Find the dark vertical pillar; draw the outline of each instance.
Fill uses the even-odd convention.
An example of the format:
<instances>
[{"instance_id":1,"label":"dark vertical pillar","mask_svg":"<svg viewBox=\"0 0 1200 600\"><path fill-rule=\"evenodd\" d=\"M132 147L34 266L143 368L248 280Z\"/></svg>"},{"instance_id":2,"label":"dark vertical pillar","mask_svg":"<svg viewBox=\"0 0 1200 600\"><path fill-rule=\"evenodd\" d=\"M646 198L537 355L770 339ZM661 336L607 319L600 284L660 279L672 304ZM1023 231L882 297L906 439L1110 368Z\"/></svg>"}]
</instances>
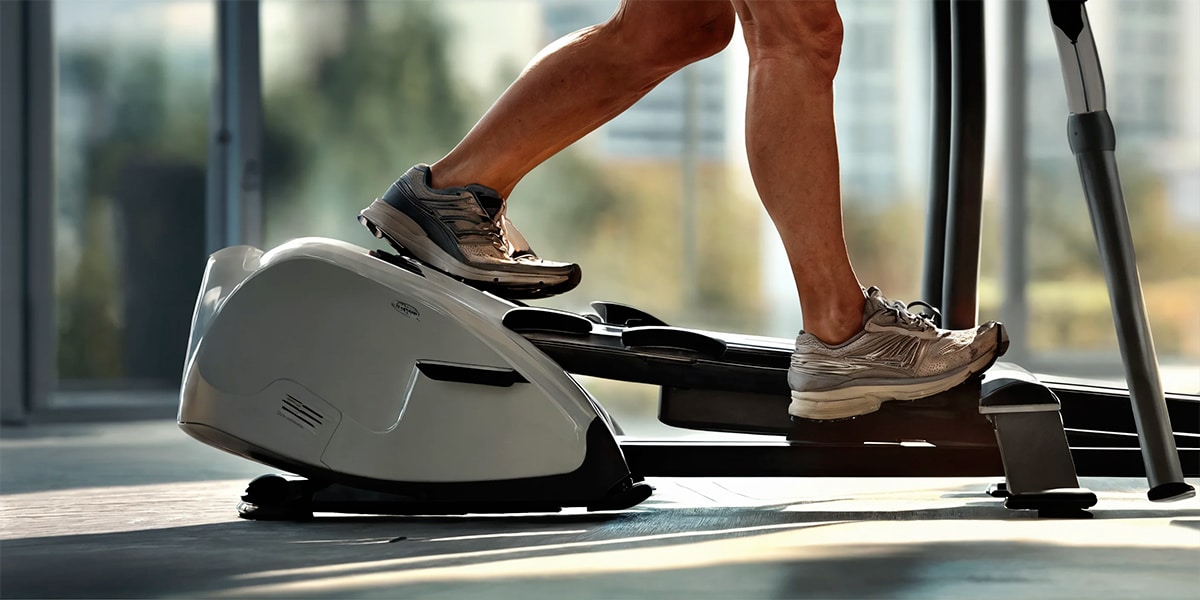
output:
<instances>
[{"instance_id":1,"label":"dark vertical pillar","mask_svg":"<svg viewBox=\"0 0 1200 600\"><path fill-rule=\"evenodd\" d=\"M205 212L205 172L201 166L156 157L129 162L122 168L113 190L116 219L124 233L118 240L120 263L124 331L120 341L125 378L166 387L180 386L180 366L184 361L197 291L201 285L206 262L204 222Z\"/></svg>"},{"instance_id":2,"label":"dark vertical pillar","mask_svg":"<svg viewBox=\"0 0 1200 600\"><path fill-rule=\"evenodd\" d=\"M946 250L942 304L943 326L956 329L973 327L977 320L977 296L982 208L982 193L986 111L986 70L983 20L984 12L982 0L953 0L951 7L953 65L951 141L950 192L945 243Z\"/></svg>"},{"instance_id":3,"label":"dark vertical pillar","mask_svg":"<svg viewBox=\"0 0 1200 600\"><path fill-rule=\"evenodd\" d=\"M29 334L27 350L29 406L34 410L50 406L57 382L57 319L54 286L54 230L55 217L54 166L56 74L53 28L53 2L28 1L26 117L27 135L26 257L27 307Z\"/></svg>"},{"instance_id":4,"label":"dark vertical pillar","mask_svg":"<svg viewBox=\"0 0 1200 600\"><path fill-rule=\"evenodd\" d=\"M26 365L27 322L25 301L26 293L25 277L26 245L25 227L26 171L25 159L26 131L24 114L25 106L25 66L26 2L0 2L0 121L0 422L17 424L25 419L27 404Z\"/></svg>"},{"instance_id":5,"label":"dark vertical pillar","mask_svg":"<svg viewBox=\"0 0 1200 600\"><path fill-rule=\"evenodd\" d=\"M932 101L932 124L930 186L927 217L923 283L921 297L928 302L940 305L944 291L943 281L945 266L946 238L946 221L949 193L949 186L952 60L950 6L950 0L932 0Z\"/></svg>"},{"instance_id":6,"label":"dark vertical pillar","mask_svg":"<svg viewBox=\"0 0 1200 600\"><path fill-rule=\"evenodd\" d=\"M54 88L52 6L50 2L16 1L0 3L0 40L2 56L0 67L0 138L3 155L0 176L0 277L0 418L7 422L20 422L28 411L48 405L55 380L55 354L56 340L53 280L53 194Z\"/></svg>"}]
</instances>

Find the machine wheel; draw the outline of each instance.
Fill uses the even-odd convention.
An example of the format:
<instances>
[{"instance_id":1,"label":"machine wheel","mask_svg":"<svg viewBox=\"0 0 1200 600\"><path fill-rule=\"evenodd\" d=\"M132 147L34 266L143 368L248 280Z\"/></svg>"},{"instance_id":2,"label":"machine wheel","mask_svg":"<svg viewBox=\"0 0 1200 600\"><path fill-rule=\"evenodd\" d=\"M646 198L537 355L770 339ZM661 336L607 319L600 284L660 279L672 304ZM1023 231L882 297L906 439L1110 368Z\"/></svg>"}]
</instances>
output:
<instances>
[{"instance_id":1,"label":"machine wheel","mask_svg":"<svg viewBox=\"0 0 1200 600\"><path fill-rule=\"evenodd\" d=\"M293 521L304 521L313 519L312 503L314 492L325 486L306 479L290 479L281 475L272 474L261 476L250 482L238 508L239 517L250 520Z\"/></svg>"}]
</instances>

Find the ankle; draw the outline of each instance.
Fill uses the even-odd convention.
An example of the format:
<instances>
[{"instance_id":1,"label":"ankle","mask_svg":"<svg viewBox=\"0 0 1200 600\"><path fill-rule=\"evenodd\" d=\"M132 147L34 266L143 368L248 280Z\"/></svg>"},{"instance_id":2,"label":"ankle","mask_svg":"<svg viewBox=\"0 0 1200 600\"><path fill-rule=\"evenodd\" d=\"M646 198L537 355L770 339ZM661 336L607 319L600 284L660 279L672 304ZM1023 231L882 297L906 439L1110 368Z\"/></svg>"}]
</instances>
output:
<instances>
[{"instance_id":1,"label":"ankle","mask_svg":"<svg viewBox=\"0 0 1200 600\"><path fill-rule=\"evenodd\" d=\"M444 166L440 163L435 163L429 166L430 173L428 183L432 189L444 189L452 187L461 187L469 184L457 181L459 177L452 168Z\"/></svg>"},{"instance_id":2,"label":"ankle","mask_svg":"<svg viewBox=\"0 0 1200 600\"><path fill-rule=\"evenodd\" d=\"M502 176L497 173L461 164L448 165L440 161L429 166L430 170L429 186L434 189L441 189L465 187L471 185L480 185L492 189L503 199L507 199L511 193L517 182L508 177Z\"/></svg>"},{"instance_id":3,"label":"ankle","mask_svg":"<svg viewBox=\"0 0 1200 600\"><path fill-rule=\"evenodd\" d=\"M860 296L835 304L828 305L824 310L818 310L813 313L804 310L804 327L805 331L827 345L838 345L848 340L862 330L863 312L865 298Z\"/></svg>"},{"instance_id":4,"label":"ankle","mask_svg":"<svg viewBox=\"0 0 1200 600\"><path fill-rule=\"evenodd\" d=\"M860 316L852 325L847 322L837 322L805 324L805 332L815 337L823 343L829 346L834 346L842 344L861 331L862 327Z\"/></svg>"}]
</instances>

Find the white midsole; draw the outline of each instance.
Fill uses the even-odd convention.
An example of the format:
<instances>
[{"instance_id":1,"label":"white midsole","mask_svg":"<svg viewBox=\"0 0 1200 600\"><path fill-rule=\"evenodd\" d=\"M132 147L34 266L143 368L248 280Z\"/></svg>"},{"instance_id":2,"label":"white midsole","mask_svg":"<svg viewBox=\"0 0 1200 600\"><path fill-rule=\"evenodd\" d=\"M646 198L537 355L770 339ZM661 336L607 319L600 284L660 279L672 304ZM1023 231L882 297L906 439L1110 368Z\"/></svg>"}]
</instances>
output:
<instances>
[{"instance_id":1,"label":"white midsole","mask_svg":"<svg viewBox=\"0 0 1200 600\"><path fill-rule=\"evenodd\" d=\"M884 401L909 401L927 397L950 389L966 381L970 376L986 366L995 358L989 354L984 354L961 370L941 379L901 384L866 385L820 391L792 391L789 414L796 417L819 420L842 419L866 414L877 411Z\"/></svg>"}]
</instances>

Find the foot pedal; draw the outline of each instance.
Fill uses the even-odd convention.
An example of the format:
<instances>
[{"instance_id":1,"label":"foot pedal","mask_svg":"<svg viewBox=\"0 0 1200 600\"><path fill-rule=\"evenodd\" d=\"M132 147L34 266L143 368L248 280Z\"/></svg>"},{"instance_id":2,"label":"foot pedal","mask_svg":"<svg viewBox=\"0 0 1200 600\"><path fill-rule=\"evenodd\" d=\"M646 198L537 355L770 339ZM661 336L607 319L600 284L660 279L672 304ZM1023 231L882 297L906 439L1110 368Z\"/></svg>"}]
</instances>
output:
<instances>
[{"instance_id":1,"label":"foot pedal","mask_svg":"<svg viewBox=\"0 0 1200 600\"><path fill-rule=\"evenodd\" d=\"M384 250L371 250L368 254L373 257L381 260L417 275L424 276L420 268L419 263L416 259L412 257L393 254Z\"/></svg>"}]
</instances>

